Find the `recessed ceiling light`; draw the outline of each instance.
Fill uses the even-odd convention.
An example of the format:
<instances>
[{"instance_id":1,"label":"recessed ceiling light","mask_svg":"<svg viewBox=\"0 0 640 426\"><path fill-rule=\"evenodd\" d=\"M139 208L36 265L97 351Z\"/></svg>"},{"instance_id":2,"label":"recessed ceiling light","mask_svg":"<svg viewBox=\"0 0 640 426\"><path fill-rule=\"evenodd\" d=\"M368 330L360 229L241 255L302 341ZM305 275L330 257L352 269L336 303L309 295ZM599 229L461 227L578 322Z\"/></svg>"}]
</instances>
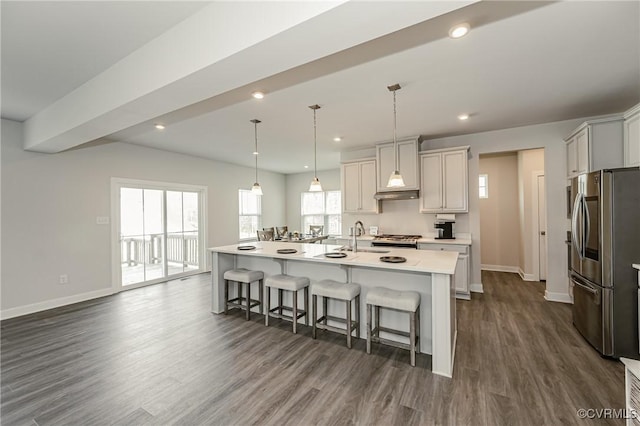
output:
<instances>
[{"instance_id":1,"label":"recessed ceiling light","mask_svg":"<svg viewBox=\"0 0 640 426\"><path fill-rule=\"evenodd\" d=\"M304 165L304 168L307 169L310 167L308 165Z\"/></svg>"},{"instance_id":2,"label":"recessed ceiling light","mask_svg":"<svg viewBox=\"0 0 640 426\"><path fill-rule=\"evenodd\" d=\"M460 114L462 115L458 115L458 119L463 121L468 119L469 117L469 115L467 114Z\"/></svg>"},{"instance_id":3,"label":"recessed ceiling light","mask_svg":"<svg viewBox=\"0 0 640 426\"><path fill-rule=\"evenodd\" d=\"M259 152L258 151L254 151L253 154L254 155L259 155Z\"/></svg>"},{"instance_id":4,"label":"recessed ceiling light","mask_svg":"<svg viewBox=\"0 0 640 426\"><path fill-rule=\"evenodd\" d=\"M166 127L162 124L159 123L155 124L155 128L159 130L164 130L165 128Z\"/></svg>"},{"instance_id":5,"label":"recessed ceiling light","mask_svg":"<svg viewBox=\"0 0 640 426\"><path fill-rule=\"evenodd\" d=\"M452 27L449 31L449 36L452 38L460 38L467 34L470 28L469 24L465 23L463 23Z\"/></svg>"},{"instance_id":6,"label":"recessed ceiling light","mask_svg":"<svg viewBox=\"0 0 640 426\"><path fill-rule=\"evenodd\" d=\"M257 92L253 92L252 95L255 99L263 99L264 97L264 93L259 91L255 91Z\"/></svg>"},{"instance_id":7,"label":"recessed ceiling light","mask_svg":"<svg viewBox=\"0 0 640 426\"><path fill-rule=\"evenodd\" d=\"M343 139L340 137L335 137L333 140L336 142L339 142Z\"/></svg>"}]
</instances>

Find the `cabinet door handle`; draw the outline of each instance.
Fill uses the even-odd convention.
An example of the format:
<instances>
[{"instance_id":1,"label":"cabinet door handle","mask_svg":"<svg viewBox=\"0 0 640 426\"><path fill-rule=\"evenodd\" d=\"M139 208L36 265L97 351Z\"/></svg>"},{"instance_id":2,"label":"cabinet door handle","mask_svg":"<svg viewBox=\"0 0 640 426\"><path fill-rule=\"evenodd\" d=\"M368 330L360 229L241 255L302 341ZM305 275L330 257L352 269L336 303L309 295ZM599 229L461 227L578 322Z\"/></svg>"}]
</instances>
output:
<instances>
[{"instance_id":1,"label":"cabinet door handle","mask_svg":"<svg viewBox=\"0 0 640 426\"><path fill-rule=\"evenodd\" d=\"M572 170L572 174L573 173L577 172L577 170Z\"/></svg>"}]
</instances>

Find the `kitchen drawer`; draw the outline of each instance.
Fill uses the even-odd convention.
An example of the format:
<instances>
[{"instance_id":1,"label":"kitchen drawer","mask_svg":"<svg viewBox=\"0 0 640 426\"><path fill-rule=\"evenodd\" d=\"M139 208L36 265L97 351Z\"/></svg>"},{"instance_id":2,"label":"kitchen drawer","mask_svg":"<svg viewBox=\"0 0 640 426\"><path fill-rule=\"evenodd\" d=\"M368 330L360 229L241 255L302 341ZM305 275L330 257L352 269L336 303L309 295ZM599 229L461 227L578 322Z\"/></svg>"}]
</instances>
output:
<instances>
[{"instance_id":1,"label":"kitchen drawer","mask_svg":"<svg viewBox=\"0 0 640 426\"><path fill-rule=\"evenodd\" d=\"M454 251L458 252L462 254L468 254L469 247L465 245L439 244L423 243L419 243L418 248L422 250L437 250L450 251Z\"/></svg>"}]
</instances>

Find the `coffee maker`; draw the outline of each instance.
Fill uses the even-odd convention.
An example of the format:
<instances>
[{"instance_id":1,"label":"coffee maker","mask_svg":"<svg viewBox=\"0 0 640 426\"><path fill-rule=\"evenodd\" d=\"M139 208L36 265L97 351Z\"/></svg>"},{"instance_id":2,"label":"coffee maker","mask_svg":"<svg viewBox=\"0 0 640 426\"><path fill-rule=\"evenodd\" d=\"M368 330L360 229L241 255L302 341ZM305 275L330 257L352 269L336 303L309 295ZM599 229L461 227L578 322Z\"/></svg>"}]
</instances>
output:
<instances>
[{"instance_id":1,"label":"coffee maker","mask_svg":"<svg viewBox=\"0 0 640 426\"><path fill-rule=\"evenodd\" d=\"M455 215L436 215L436 222L434 223L434 227L437 231L437 235L434 239L455 239L454 233L455 219Z\"/></svg>"}]
</instances>

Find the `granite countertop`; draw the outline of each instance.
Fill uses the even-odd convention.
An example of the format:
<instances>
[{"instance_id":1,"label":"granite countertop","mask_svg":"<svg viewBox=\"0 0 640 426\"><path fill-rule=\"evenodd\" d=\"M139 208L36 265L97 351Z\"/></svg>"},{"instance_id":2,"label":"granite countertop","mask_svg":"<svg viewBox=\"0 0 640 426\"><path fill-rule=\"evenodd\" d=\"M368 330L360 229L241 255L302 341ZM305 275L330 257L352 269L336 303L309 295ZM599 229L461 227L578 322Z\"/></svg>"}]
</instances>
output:
<instances>
[{"instance_id":1,"label":"granite countertop","mask_svg":"<svg viewBox=\"0 0 640 426\"><path fill-rule=\"evenodd\" d=\"M369 267L392 270L454 275L458 256L458 252L420 250L382 247L372 248L379 251L373 253L360 251L356 253L346 252L347 256L343 258L328 258L323 255L329 252L334 252L343 246L339 245L306 244L271 242L264 241L250 244L237 244L207 249L212 252L290 260L338 264L353 266ZM380 260L380 256L398 256L408 259L403 263L387 263ZM280 249L297 249L295 254L281 254L276 251ZM253 250L238 250L239 245L251 245L257 248Z\"/></svg>"}]
</instances>

